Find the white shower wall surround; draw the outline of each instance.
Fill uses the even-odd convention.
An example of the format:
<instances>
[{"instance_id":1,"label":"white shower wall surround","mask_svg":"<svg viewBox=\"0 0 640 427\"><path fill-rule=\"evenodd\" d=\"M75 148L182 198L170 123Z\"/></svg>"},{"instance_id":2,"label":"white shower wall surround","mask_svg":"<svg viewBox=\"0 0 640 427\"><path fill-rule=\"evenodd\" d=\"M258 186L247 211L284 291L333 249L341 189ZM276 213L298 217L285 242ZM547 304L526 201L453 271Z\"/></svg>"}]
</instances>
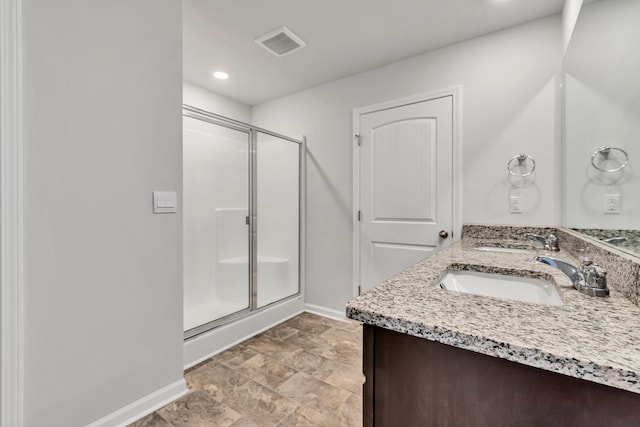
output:
<instances>
[{"instance_id":1,"label":"white shower wall surround","mask_svg":"<svg viewBox=\"0 0 640 427\"><path fill-rule=\"evenodd\" d=\"M229 284L246 283L249 270L249 257L247 245L247 232L245 220L249 210L240 208L219 208L214 210L215 233L210 233L214 243L214 257L206 262L213 261L213 274L204 280L197 277L192 278L194 285L192 297L199 296L204 297L199 301L190 301L189 308L185 307L184 329L189 330L221 316L247 308L248 288L239 286L229 286ZM257 258L257 264L260 275L261 292L257 295L259 307L296 292L290 292L289 287L290 260L285 257L267 256L259 254Z\"/></svg>"},{"instance_id":2,"label":"white shower wall surround","mask_svg":"<svg viewBox=\"0 0 640 427\"><path fill-rule=\"evenodd\" d=\"M300 144L232 123L229 127L208 121L206 116L185 116L183 145L184 179L184 329L188 338L231 320L299 293L299 190ZM254 241L251 235L252 231L257 236ZM256 218L250 226L250 217Z\"/></svg>"},{"instance_id":3,"label":"white shower wall surround","mask_svg":"<svg viewBox=\"0 0 640 427\"><path fill-rule=\"evenodd\" d=\"M249 257L242 239L246 240L246 232L245 219L249 212L245 209L216 209L217 241L218 250L217 263L216 283L239 283L247 274L249 263ZM281 256L262 255L259 244L257 260L258 271L260 271L260 284L265 290L258 295L258 306L264 306L281 292L276 292L281 288L286 288L286 284L289 283L289 259ZM292 253L286 249L295 250L297 248L282 248L283 250L267 247L265 251L273 251L281 254ZM238 290L228 287L225 292L231 292L237 295Z\"/></svg>"}]
</instances>

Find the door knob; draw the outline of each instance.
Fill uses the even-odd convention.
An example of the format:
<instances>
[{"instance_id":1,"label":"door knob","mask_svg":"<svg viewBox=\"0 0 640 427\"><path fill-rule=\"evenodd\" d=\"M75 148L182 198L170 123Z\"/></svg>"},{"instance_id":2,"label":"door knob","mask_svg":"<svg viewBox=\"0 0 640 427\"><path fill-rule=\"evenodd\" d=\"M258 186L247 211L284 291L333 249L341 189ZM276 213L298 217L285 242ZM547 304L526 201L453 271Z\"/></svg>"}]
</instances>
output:
<instances>
[{"instance_id":1,"label":"door knob","mask_svg":"<svg viewBox=\"0 0 640 427\"><path fill-rule=\"evenodd\" d=\"M444 239L448 237L448 232L445 230L441 230L439 233L439 237Z\"/></svg>"}]
</instances>

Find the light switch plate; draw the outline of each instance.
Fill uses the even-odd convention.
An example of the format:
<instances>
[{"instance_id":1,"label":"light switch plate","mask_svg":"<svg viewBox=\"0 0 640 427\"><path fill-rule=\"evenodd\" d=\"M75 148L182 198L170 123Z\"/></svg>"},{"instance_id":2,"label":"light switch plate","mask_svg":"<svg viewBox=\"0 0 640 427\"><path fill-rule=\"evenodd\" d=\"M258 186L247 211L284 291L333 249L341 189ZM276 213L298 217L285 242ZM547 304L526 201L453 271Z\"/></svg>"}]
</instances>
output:
<instances>
[{"instance_id":1,"label":"light switch plate","mask_svg":"<svg viewBox=\"0 0 640 427\"><path fill-rule=\"evenodd\" d=\"M170 191L153 191L153 213L157 214L168 213L177 213L177 193Z\"/></svg>"}]
</instances>

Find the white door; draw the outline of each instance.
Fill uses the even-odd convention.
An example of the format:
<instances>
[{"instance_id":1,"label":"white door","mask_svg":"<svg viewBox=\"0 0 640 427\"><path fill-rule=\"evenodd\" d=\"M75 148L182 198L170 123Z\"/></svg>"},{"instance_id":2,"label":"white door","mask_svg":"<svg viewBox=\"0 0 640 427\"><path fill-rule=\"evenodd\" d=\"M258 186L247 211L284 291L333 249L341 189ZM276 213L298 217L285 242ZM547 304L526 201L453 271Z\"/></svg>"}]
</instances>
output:
<instances>
[{"instance_id":1,"label":"white door","mask_svg":"<svg viewBox=\"0 0 640 427\"><path fill-rule=\"evenodd\" d=\"M360 280L361 293L367 290L426 257L451 238L453 215L452 207L453 121L453 104L452 95L439 98L372 112L360 115Z\"/></svg>"}]
</instances>

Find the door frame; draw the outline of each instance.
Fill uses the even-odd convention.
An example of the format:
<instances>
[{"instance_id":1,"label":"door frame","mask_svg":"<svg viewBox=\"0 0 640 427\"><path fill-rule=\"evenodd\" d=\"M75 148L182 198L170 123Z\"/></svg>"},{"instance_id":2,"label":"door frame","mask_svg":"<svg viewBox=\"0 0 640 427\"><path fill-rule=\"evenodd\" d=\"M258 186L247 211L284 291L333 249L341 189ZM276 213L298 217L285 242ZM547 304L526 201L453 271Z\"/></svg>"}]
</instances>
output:
<instances>
[{"instance_id":1,"label":"door frame","mask_svg":"<svg viewBox=\"0 0 640 427\"><path fill-rule=\"evenodd\" d=\"M460 240L462 227L461 220L462 205L461 200L462 190L461 186L462 180L461 174L462 170L462 86L459 85L431 92L419 94L353 109L352 150L353 195L352 216L353 237L352 281L353 286L352 293L354 298L360 294L360 231L358 214L360 207L360 147L359 143L360 119L361 115L431 100L448 96L452 96L452 149L453 153L452 166L452 241Z\"/></svg>"},{"instance_id":2,"label":"door frame","mask_svg":"<svg viewBox=\"0 0 640 427\"><path fill-rule=\"evenodd\" d=\"M23 313L23 208L22 204L23 186L22 149L23 145L22 98L22 0L0 0L0 94L0 195L0 392L0 426L14 426L19 427L23 425L23 338L24 334Z\"/></svg>"}]
</instances>

